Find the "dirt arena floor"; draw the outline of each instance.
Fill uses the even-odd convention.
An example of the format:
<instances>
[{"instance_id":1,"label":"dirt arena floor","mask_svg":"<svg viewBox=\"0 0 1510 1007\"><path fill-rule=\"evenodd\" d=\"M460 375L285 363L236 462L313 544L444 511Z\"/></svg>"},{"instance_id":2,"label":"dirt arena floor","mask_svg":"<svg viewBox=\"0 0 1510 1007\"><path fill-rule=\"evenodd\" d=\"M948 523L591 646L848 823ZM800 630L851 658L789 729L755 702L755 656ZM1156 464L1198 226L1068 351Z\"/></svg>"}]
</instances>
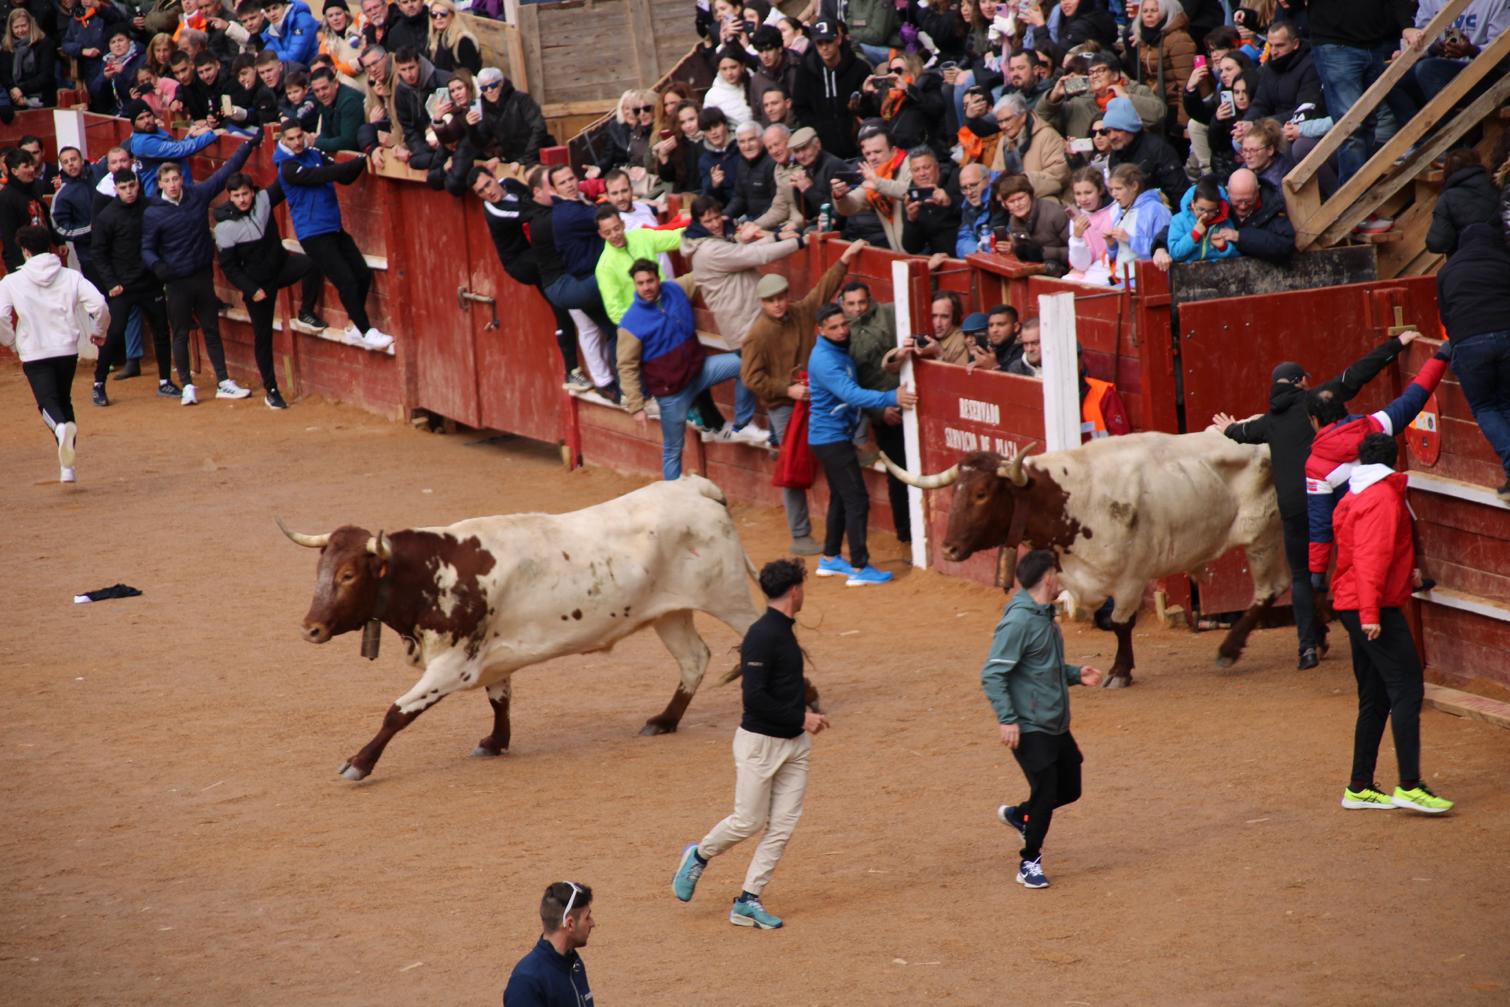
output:
<instances>
[{"instance_id":1,"label":"dirt arena floor","mask_svg":"<svg viewBox=\"0 0 1510 1007\"><path fill-rule=\"evenodd\" d=\"M594 885L597 927L585 955L598 1004L1504 1004L1510 1001L1509 732L1429 711L1423 715L1424 763L1431 785L1460 803L1446 818L1341 811L1355 703L1349 666L1335 655L1313 674L1295 671L1290 630L1262 631L1235 670L1214 669L1215 635L1140 629L1137 687L1073 693L1075 731L1087 758L1084 800L1057 816L1045 860L1054 887L1030 893L1014 883L1016 842L992 816L997 803L1026 793L978 686L978 670L1003 601L999 592L906 569L895 541L882 536L875 553L900 581L864 592L816 580L798 626L834 723L816 742L806 812L766 898L788 927L756 933L726 923L749 851L715 861L691 905L674 901L668 887L679 852L729 810L738 690L706 683L677 735L641 739L637 729L670 698L676 671L650 631L601 654L521 671L514 687L514 750L496 761L468 758L491 719L481 692L452 696L395 739L371 780L353 785L335 775L413 679L390 632L378 662L361 661L355 634L316 649L298 638L316 558L282 538L272 516L313 532L348 522L389 529L520 510L564 511L604 500L641 484L602 470L566 474L553 447L434 435L319 402L273 414L254 399L182 409L155 399L149 378L110 386L117 405L94 410L80 378L79 484L59 487L53 455L17 367L0 367L0 564L5 592L0 719L0 1004L142 1004L496 1004L510 968L538 936L537 898L547 882L568 878ZM735 507L745 546L758 562L776 556L786 539L778 511ZM1071 658L1107 665L1111 637L1070 626ZM76 607L72 594L121 581L143 589L143 597ZM737 642L727 627L700 620L722 670ZM1388 738L1379 780L1394 781Z\"/></svg>"}]
</instances>

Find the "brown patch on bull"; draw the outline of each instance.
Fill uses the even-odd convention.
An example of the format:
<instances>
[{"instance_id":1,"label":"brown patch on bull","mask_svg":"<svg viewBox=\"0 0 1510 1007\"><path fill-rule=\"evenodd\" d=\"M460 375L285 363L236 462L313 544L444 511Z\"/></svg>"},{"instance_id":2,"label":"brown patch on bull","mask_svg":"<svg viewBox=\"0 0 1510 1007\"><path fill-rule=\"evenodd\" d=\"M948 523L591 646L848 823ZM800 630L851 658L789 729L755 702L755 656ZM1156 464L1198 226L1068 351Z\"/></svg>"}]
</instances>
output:
<instances>
[{"instance_id":1,"label":"brown patch on bull","mask_svg":"<svg viewBox=\"0 0 1510 1007\"><path fill-rule=\"evenodd\" d=\"M1025 465L1026 485L1019 487L997 473L1006 459L994 453L976 452L961 459L959 479L953 485L953 494L942 551L947 559L958 562L983 549L1020 544L1011 540L1014 526L1020 528L1020 540L1039 548L1050 548L1058 554L1070 552L1078 539L1091 537L1092 532L1067 513L1070 495L1048 471ZM1016 512L1017 507L1026 509L1020 517Z\"/></svg>"},{"instance_id":2,"label":"brown patch on bull","mask_svg":"<svg viewBox=\"0 0 1510 1007\"><path fill-rule=\"evenodd\" d=\"M571 615L574 620L581 620L583 616L581 609L574 609Z\"/></svg>"},{"instance_id":3,"label":"brown patch on bull","mask_svg":"<svg viewBox=\"0 0 1510 1007\"><path fill-rule=\"evenodd\" d=\"M569 561L571 558L569 553L563 550L561 554L562 554L564 560Z\"/></svg>"}]
</instances>

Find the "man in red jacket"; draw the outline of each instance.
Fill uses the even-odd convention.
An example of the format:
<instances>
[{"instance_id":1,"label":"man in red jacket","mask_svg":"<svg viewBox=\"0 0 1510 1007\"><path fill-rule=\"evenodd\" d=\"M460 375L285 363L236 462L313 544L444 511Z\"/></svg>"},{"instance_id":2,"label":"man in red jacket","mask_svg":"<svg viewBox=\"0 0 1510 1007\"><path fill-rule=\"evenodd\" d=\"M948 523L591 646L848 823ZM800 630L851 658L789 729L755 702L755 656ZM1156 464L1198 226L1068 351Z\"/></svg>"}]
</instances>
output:
<instances>
[{"instance_id":1,"label":"man in red jacket","mask_svg":"<svg viewBox=\"0 0 1510 1007\"><path fill-rule=\"evenodd\" d=\"M1403 610L1421 576L1416 568L1411 516L1406 503L1407 475L1393 470L1399 450L1393 436L1377 431L1364 437L1349 479L1349 489L1333 515L1338 562L1334 588L1334 606L1349 635L1359 698L1351 779L1340 803L1347 809L1387 809L1398 807L1434 814L1448 811L1453 803L1434 794L1420 778L1419 759L1423 673ZM1400 785L1389 796L1372 780L1386 719L1391 722L1400 776Z\"/></svg>"}]
</instances>

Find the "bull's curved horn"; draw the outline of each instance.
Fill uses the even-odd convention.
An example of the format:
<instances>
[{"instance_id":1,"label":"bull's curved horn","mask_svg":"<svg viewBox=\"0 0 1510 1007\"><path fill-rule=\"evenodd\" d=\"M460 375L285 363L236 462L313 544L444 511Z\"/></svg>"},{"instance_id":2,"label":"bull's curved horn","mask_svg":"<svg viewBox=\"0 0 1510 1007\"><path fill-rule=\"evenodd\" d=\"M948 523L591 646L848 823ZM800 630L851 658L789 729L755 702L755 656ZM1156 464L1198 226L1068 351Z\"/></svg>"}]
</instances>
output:
<instances>
[{"instance_id":1,"label":"bull's curved horn","mask_svg":"<svg viewBox=\"0 0 1510 1007\"><path fill-rule=\"evenodd\" d=\"M941 488L950 485L958 479L960 465L956 464L942 472L931 475L914 476L894 463L883 451L880 456L888 472L904 484L926 490Z\"/></svg>"},{"instance_id":2,"label":"bull's curved horn","mask_svg":"<svg viewBox=\"0 0 1510 1007\"><path fill-rule=\"evenodd\" d=\"M1023 463L1028 453L1039 445L1037 441L1032 441L1013 453L1009 459L998 466L997 473L998 477L1010 480L1015 485L1020 487L1026 485L1028 479L1022 470Z\"/></svg>"},{"instance_id":3,"label":"bull's curved horn","mask_svg":"<svg viewBox=\"0 0 1510 1007\"><path fill-rule=\"evenodd\" d=\"M387 539L384 533L381 529L376 537L369 539L367 546L367 552L386 561L392 561L391 544Z\"/></svg>"},{"instance_id":4,"label":"bull's curved horn","mask_svg":"<svg viewBox=\"0 0 1510 1007\"><path fill-rule=\"evenodd\" d=\"M310 548L321 549L327 545L331 537L329 533L322 535L311 535L293 531L286 526L279 516L275 516L275 520L281 530L290 540L302 546Z\"/></svg>"}]
</instances>

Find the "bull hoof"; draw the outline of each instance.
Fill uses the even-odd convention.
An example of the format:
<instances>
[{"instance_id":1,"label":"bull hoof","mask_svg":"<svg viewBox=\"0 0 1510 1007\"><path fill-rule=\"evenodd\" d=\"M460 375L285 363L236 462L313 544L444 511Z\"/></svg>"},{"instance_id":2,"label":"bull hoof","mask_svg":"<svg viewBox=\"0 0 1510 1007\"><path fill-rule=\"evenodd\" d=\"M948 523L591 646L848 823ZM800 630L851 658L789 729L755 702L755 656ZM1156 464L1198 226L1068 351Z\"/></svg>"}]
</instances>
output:
<instances>
[{"instance_id":1,"label":"bull hoof","mask_svg":"<svg viewBox=\"0 0 1510 1007\"><path fill-rule=\"evenodd\" d=\"M1234 656L1223 654L1219 654L1215 662L1219 668L1230 668L1236 664L1237 658Z\"/></svg>"},{"instance_id":2,"label":"bull hoof","mask_svg":"<svg viewBox=\"0 0 1510 1007\"><path fill-rule=\"evenodd\" d=\"M639 733L640 736L652 736L675 733L676 729L675 725L669 726L652 721L646 723Z\"/></svg>"},{"instance_id":3,"label":"bull hoof","mask_svg":"<svg viewBox=\"0 0 1510 1007\"><path fill-rule=\"evenodd\" d=\"M348 780L353 781L360 781L370 775L370 771L361 769L355 766L348 760L339 770L339 775Z\"/></svg>"},{"instance_id":4,"label":"bull hoof","mask_svg":"<svg viewBox=\"0 0 1510 1007\"><path fill-rule=\"evenodd\" d=\"M496 749L480 743L471 753L472 757L498 757L504 754L505 749Z\"/></svg>"},{"instance_id":5,"label":"bull hoof","mask_svg":"<svg viewBox=\"0 0 1510 1007\"><path fill-rule=\"evenodd\" d=\"M1132 683L1131 675L1112 675L1107 677L1102 686L1108 689L1114 689L1130 687Z\"/></svg>"}]
</instances>

